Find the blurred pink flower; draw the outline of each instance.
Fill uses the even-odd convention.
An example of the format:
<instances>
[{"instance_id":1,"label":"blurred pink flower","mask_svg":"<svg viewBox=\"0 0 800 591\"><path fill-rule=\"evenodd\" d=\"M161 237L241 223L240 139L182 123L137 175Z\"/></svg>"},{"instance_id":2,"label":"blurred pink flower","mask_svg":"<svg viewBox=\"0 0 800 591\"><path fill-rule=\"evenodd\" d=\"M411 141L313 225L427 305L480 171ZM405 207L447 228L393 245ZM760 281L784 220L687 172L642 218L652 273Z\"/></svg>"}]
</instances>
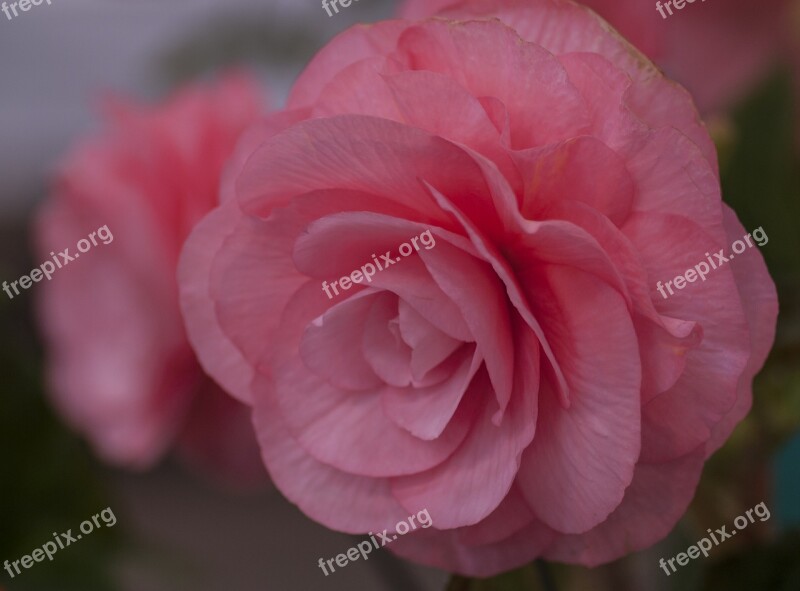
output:
<instances>
[{"instance_id":1,"label":"blurred pink flower","mask_svg":"<svg viewBox=\"0 0 800 591\"><path fill-rule=\"evenodd\" d=\"M180 248L194 225L217 204L221 170L243 129L264 113L258 90L249 79L236 73L215 84L183 88L159 106L141 106L116 98L107 101L107 122L98 133L78 141L57 170L52 197L43 205L36 221L38 256L45 261L68 246L75 255L75 244L105 224L113 237L113 242L97 245L39 286L41 327L49 349L49 381L53 402L71 425L87 437L99 455L109 462L142 469L151 465L175 445L189 462L233 484L253 484L266 479L249 419L250 409L232 400L203 373L188 343L179 310L176 269Z\"/></svg>"},{"instance_id":2,"label":"blurred pink flower","mask_svg":"<svg viewBox=\"0 0 800 591\"><path fill-rule=\"evenodd\" d=\"M476 1L475 13L502 17L473 20L391 21L348 29L317 55L294 86L286 112L268 118L243 137L226 176L223 205L200 222L186 243L179 268L182 304L192 343L206 369L241 401L252 405L263 457L277 487L310 517L334 529L354 533L392 531L406 516L428 509L434 526L395 540L388 547L404 557L469 575L493 575L538 557L595 566L651 544L668 534L691 500L706 457L720 446L751 405L751 382L772 344L777 310L775 289L757 248L665 301L655 290L656 281L670 279L745 234L734 214L722 204L714 147L686 91L667 80L587 9L560 0ZM437 242L329 300L321 286L359 269L376 255L387 264L403 243L429 229Z\"/></svg>"},{"instance_id":3,"label":"blurred pink flower","mask_svg":"<svg viewBox=\"0 0 800 591\"><path fill-rule=\"evenodd\" d=\"M684 4L684 9L672 9L674 15L663 18L656 9L655 0L580 0L612 24L618 31L662 68L667 76L683 84L690 92L701 111L705 113L728 109L768 75L787 49L788 29L785 25L790 0L724 0ZM470 14L474 3L469 0L405 0L399 13L406 18L422 18L448 8L448 14ZM495 3L499 11L510 2L500 0Z\"/></svg>"}]
</instances>

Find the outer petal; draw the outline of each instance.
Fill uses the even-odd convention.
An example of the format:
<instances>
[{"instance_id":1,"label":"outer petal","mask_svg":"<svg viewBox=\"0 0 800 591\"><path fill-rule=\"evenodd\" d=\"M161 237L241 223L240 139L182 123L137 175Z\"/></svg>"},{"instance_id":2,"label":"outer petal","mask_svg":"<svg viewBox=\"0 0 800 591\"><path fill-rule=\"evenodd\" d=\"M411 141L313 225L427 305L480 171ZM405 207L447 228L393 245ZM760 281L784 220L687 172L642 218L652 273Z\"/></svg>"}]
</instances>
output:
<instances>
[{"instance_id":1,"label":"outer petal","mask_svg":"<svg viewBox=\"0 0 800 591\"><path fill-rule=\"evenodd\" d=\"M685 512L693 496L702 471L704 456L701 448L689 454L664 463L656 464L637 464L631 485L626 491L624 500L606 520L595 528L583 534L560 536L542 555L550 560L594 566L611 561L631 552L646 548L666 536Z\"/></svg>"},{"instance_id":2,"label":"outer petal","mask_svg":"<svg viewBox=\"0 0 800 591\"><path fill-rule=\"evenodd\" d=\"M399 556L466 576L477 577L487 577L519 567L531 561L531 557L539 555L553 539L554 533L545 525L538 521L534 521L509 537L495 543L477 546L467 545L462 542L460 534L462 530L450 530L442 531L431 528L415 532L400 538L386 547ZM431 513L432 519L436 524L436 517Z\"/></svg>"},{"instance_id":3,"label":"outer petal","mask_svg":"<svg viewBox=\"0 0 800 591\"><path fill-rule=\"evenodd\" d=\"M326 45L312 60L295 83L286 105L292 109L312 106L320 96L325 86L337 73L355 62L375 56L382 56L392 51L400 34L407 28L408 24L402 21L384 21L368 25L357 25L343 32Z\"/></svg>"},{"instance_id":4,"label":"outer petal","mask_svg":"<svg viewBox=\"0 0 800 591\"><path fill-rule=\"evenodd\" d=\"M567 199L583 202L606 216L619 226L630 212L634 194L634 185L622 158L600 141L588 135L565 141L530 154L531 161L527 162L525 180L525 199L521 208L522 215L529 219L542 219L538 216L554 203Z\"/></svg>"},{"instance_id":5,"label":"outer petal","mask_svg":"<svg viewBox=\"0 0 800 591\"><path fill-rule=\"evenodd\" d=\"M569 410L560 406L551 388L543 389L540 398L540 417L534 442L524 453L518 479L520 487L529 505L542 521L562 532L581 533L599 524L618 506L631 480L640 449L640 396L641 378L637 340L626 305L618 294L586 274L554 266L544 273L552 291L531 286L528 291L570 386L571 404Z\"/></svg>"},{"instance_id":6,"label":"outer petal","mask_svg":"<svg viewBox=\"0 0 800 591\"><path fill-rule=\"evenodd\" d=\"M716 169L716 154L714 146L703 125L688 93L683 88L663 77L654 65L620 36L604 21L588 9L568 0L503 0L499 6L497 0L468 0L457 4L449 4L440 11L439 15L448 18L481 17L496 18L509 25L525 40L539 44L557 56L575 52L597 53L626 72L634 82L626 98L632 110L651 127L673 126L677 128L699 146L706 159Z\"/></svg>"},{"instance_id":7,"label":"outer petal","mask_svg":"<svg viewBox=\"0 0 800 591\"><path fill-rule=\"evenodd\" d=\"M460 22L452 23L432 21L416 27L412 27L402 34L398 43L398 57L416 69L446 73L477 97L489 96L501 100L509 118L511 147L517 149L546 144L556 140L577 135L589 128L590 120L587 106L558 60L539 45L521 42L516 32L495 22Z\"/></svg>"},{"instance_id":8,"label":"outer petal","mask_svg":"<svg viewBox=\"0 0 800 591\"><path fill-rule=\"evenodd\" d=\"M220 207L205 218L197 225L184 246L177 272L180 289L181 306L189 339L204 370L220 384L222 388L242 402L247 403L251 402L250 383L254 374L253 369L219 324L210 290L211 270L215 256L229 235L238 228L242 215L235 203Z\"/></svg>"},{"instance_id":9,"label":"outer petal","mask_svg":"<svg viewBox=\"0 0 800 591\"><path fill-rule=\"evenodd\" d=\"M271 114L260 121L254 124L241 135L233 153L227 161L223 172L220 184L220 202L223 203L235 197L235 184L250 156L263 142L277 133L300 121L307 119L310 115L310 109L294 109Z\"/></svg>"},{"instance_id":10,"label":"outer petal","mask_svg":"<svg viewBox=\"0 0 800 591\"><path fill-rule=\"evenodd\" d=\"M455 227L451 219L437 207L418 179L423 179L447 195L459 196L465 200L485 190L485 182L478 167L462 149L427 132L387 120L364 116L347 115L302 122L267 140L252 155L237 182L237 197L245 212L265 218L277 207L283 207L296 197L313 191L335 189L372 194L416 212L418 219L448 229ZM492 212L487 208L481 208L486 215Z\"/></svg>"},{"instance_id":11,"label":"outer petal","mask_svg":"<svg viewBox=\"0 0 800 591\"><path fill-rule=\"evenodd\" d=\"M391 494L388 480L348 474L324 464L315 459L298 444L284 424L269 381L260 376L254 386L258 393L254 413L254 424L261 448L263 459L275 484L288 499L297 505L306 515L330 528L351 533L362 533L368 531L381 531L385 528L390 528L408 516L407 511L399 505Z\"/></svg>"},{"instance_id":12,"label":"outer petal","mask_svg":"<svg viewBox=\"0 0 800 591\"><path fill-rule=\"evenodd\" d=\"M703 329L703 341L687 353L685 370L673 387L652 399L643 408L643 436L642 459L648 462L664 461L684 455L708 440L712 428L734 405L739 378L750 354L750 345L744 313L731 269L725 265L710 272L705 281L697 280L665 299L659 295L654 298L657 310L667 317L699 322ZM651 286L668 281L706 259L705 252L714 252L725 244L718 244L691 222L683 217L637 214L630 218L623 230L641 255L648 271Z\"/></svg>"},{"instance_id":13,"label":"outer petal","mask_svg":"<svg viewBox=\"0 0 800 591\"><path fill-rule=\"evenodd\" d=\"M372 58L352 65L340 73L326 86L319 103L314 110L315 116L331 116L339 114L358 113L397 121L453 141L466 144L495 162L512 185L518 186L518 173L501 142L501 132L480 100L459 84L448 74L429 71L403 71L400 62L383 58Z\"/></svg>"},{"instance_id":14,"label":"outer petal","mask_svg":"<svg viewBox=\"0 0 800 591\"><path fill-rule=\"evenodd\" d=\"M739 380L737 399L732 409L712 428L712 435L706 447L706 452L709 456L726 441L734 427L743 419L750 410L752 398L752 380L764 364L774 341L778 311L778 302L775 286L769 275L761 253L755 248L750 248L730 263L742 302L748 325L751 356ZM724 220L729 239L733 241L744 237L746 232L734 213L727 205L723 205Z\"/></svg>"}]
</instances>

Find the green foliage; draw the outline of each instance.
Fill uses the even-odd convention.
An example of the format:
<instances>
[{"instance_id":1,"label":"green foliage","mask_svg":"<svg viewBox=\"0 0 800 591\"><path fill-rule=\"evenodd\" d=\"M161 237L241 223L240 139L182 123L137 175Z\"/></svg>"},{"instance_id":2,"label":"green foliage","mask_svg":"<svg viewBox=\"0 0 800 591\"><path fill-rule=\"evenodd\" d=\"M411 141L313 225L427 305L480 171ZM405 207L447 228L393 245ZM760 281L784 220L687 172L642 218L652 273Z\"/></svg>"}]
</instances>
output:
<instances>
[{"instance_id":1,"label":"green foliage","mask_svg":"<svg viewBox=\"0 0 800 591\"><path fill-rule=\"evenodd\" d=\"M800 532L792 532L773 542L743 549L725 559L711 564L706 572L704 591L732 590L793 591L800 589Z\"/></svg>"},{"instance_id":2,"label":"green foliage","mask_svg":"<svg viewBox=\"0 0 800 591\"><path fill-rule=\"evenodd\" d=\"M788 284L796 289L800 276L800 170L794 143L794 114L791 81L787 72L779 71L733 114L733 146L725 146L722 170L723 199L731 205L748 231L762 226L771 240L761 249L771 271L781 286Z\"/></svg>"}]
</instances>

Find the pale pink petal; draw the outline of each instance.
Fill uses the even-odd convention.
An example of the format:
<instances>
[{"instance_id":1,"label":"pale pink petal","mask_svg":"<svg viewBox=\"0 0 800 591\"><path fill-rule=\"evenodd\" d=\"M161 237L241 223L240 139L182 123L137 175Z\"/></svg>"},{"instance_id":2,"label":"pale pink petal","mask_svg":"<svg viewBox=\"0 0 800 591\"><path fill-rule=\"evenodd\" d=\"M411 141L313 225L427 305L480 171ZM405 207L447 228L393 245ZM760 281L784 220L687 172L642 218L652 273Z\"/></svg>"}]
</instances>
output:
<instances>
[{"instance_id":1,"label":"pale pink petal","mask_svg":"<svg viewBox=\"0 0 800 591\"><path fill-rule=\"evenodd\" d=\"M458 341L470 341L475 340L459 309L430 276L419 256L426 248L404 258L398 256L399 246L429 229L435 238L448 240L458 245L458 256L464 252L474 254L469 242L461 237L436 227L427 228L421 224L367 211L349 211L324 217L310 224L295 243L293 257L298 269L309 276L331 280L336 277L347 276L367 264L371 265L375 275L350 288L354 292L369 287L393 292L425 319L447 335ZM337 202L330 202L328 206L339 204L343 208L352 201L343 199ZM338 238L344 233L350 237L346 242ZM312 200L294 200L310 205ZM372 204L364 204L364 209L375 208Z\"/></svg>"},{"instance_id":2,"label":"pale pink petal","mask_svg":"<svg viewBox=\"0 0 800 591\"><path fill-rule=\"evenodd\" d=\"M421 251L420 256L436 282L460 310L474 337L478 352L483 358L499 403L502 410L508 403L512 387L513 365L512 333L509 312L505 304L504 287L485 262L460 252L447 242L442 241L432 251ZM469 292L463 291L463 284L471 286Z\"/></svg>"},{"instance_id":3,"label":"pale pink petal","mask_svg":"<svg viewBox=\"0 0 800 591\"><path fill-rule=\"evenodd\" d=\"M434 385L426 387L396 387L388 386L383 389L383 403L386 416L418 438L430 441L440 436L454 415L465 393L481 364L482 360L475 347L465 347L459 355L454 355L451 361L445 362L448 378Z\"/></svg>"},{"instance_id":4,"label":"pale pink petal","mask_svg":"<svg viewBox=\"0 0 800 591\"><path fill-rule=\"evenodd\" d=\"M484 371L479 372L466 395L462 406L477 407L478 416L467 438L453 455L446 461L429 471L392 479L392 492L404 506L410 509L419 505L427 507L435 517L437 529L447 529L473 525L493 512L507 495L519 468L520 455L533 439L536 427L537 407L536 399L540 381L539 358L540 351L534 333L526 326L520 325L515 336L515 381L508 409L503 421L498 425L494 419L498 406L491 391L492 387Z\"/></svg>"},{"instance_id":5,"label":"pale pink petal","mask_svg":"<svg viewBox=\"0 0 800 591\"><path fill-rule=\"evenodd\" d=\"M672 288L675 293L664 300L660 295L654 298L658 313L677 319L698 322L703 328L703 341L686 354L686 364L684 372L672 388L649 401L643 408L643 431L642 460L648 462L665 461L686 454L709 438L711 429L732 407L736 399L737 383L749 356L749 341L746 322L732 272L728 265L710 271L705 281L699 280L686 284L683 290ZM705 252L714 252L726 245L717 243L691 222L682 217L652 214L636 214L630 218L623 230L640 253L647 269L651 285L660 281L664 284L702 262L708 262ZM654 240L659 235L669 239Z\"/></svg>"},{"instance_id":6,"label":"pale pink petal","mask_svg":"<svg viewBox=\"0 0 800 591\"><path fill-rule=\"evenodd\" d=\"M442 531L432 528L415 531L394 541L386 548L402 557L424 564L447 570L464 576L477 577L490 577L522 566L531 561L531 556L538 556L552 542L554 535L552 530L540 522L534 521L518 532L496 543L479 546L466 545L461 541L459 529ZM431 512L432 519L436 524L436 516Z\"/></svg>"},{"instance_id":7,"label":"pale pink petal","mask_svg":"<svg viewBox=\"0 0 800 591\"><path fill-rule=\"evenodd\" d=\"M392 51L400 35L408 25L401 21L383 21L378 23L367 25L358 25L347 30L337 36L320 51L308 65L293 86L287 104L290 109L312 106L320 96L325 86L337 73L351 64L370 57L384 55Z\"/></svg>"},{"instance_id":8,"label":"pale pink petal","mask_svg":"<svg viewBox=\"0 0 800 591\"><path fill-rule=\"evenodd\" d=\"M463 343L445 334L429 322L404 301L402 299L398 305L400 333L403 339L412 349L411 365L412 375L415 380L421 380L431 370L447 359Z\"/></svg>"},{"instance_id":9,"label":"pale pink petal","mask_svg":"<svg viewBox=\"0 0 800 591\"><path fill-rule=\"evenodd\" d=\"M447 195L473 194L482 183L480 170L463 150L448 142L423 131L388 120L352 115L344 115L302 122L266 140L251 156L236 183L237 197L246 213L267 217L274 208L284 206L297 196L314 191L332 189L355 191L374 195L401 205L417 213L417 218L447 229L454 227L451 219L437 207L418 179L424 179Z\"/></svg>"},{"instance_id":10,"label":"pale pink petal","mask_svg":"<svg viewBox=\"0 0 800 591\"><path fill-rule=\"evenodd\" d=\"M219 207L197 225L185 245L178 268L181 308L185 320L188 337L204 370L210 375L229 393L244 403L251 402L250 383L253 377L253 369L219 324L210 290L211 269L216 254L230 234L237 230L241 214L234 205Z\"/></svg>"},{"instance_id":11,"label":"pale pink petal","mask_svg":"<svg viewBox=\"0 0 800 591\"><path fill-rule=\"evenodd\" d=\"M460 223L480 256L491 265L492 269L502 283L511 302L517 312L538 338L539 343L548 359L555 374L559 395L563 404L568 405L568 388L562 372L539 323L532 313L512 269L495 245L491 244L450 200L432 186L427 185L432 195L443 209L451 213ZM492 197L502 208L503 223L513 227L521 222L519 212L511 206L508 186L499 175L497 169L477 153L472 154L487 178ZM495 389L500 408L494 419L499 423L502 419L508 399L507 390L500 382L495 382Z\"/></svg>"},{"instance_id":12,"label":"pale pink petal","mask_svg":"<svg viewBox=\"0 0 800 591\"><path fill-rule=\"evenodd\" d=\"M515 483L498 507L484 519L474 525L457 529L460 542L468 546L481 546L499 543L524 529L537 519L528 505ZM544 524L540 524L542 528L547 529Z\"/></svg>"},{"instance_id":13,"label":"pale pink petal","mask_svg":"<svg viewBox=\"0 0 800 591\"><path fill-rule=\"evenodd\" d=\"M352 298L340 302L335 305L307 328L300 344L299 354L306 367L335 386L343 389L358 390L373 390L383 384L361 352L361 344L365 328L369 320L370 310L375 302L374 298Z\"/></svg>"},{"instance_id":14,"label":"pale pink petal","mask_svg":"<svg viewBox=\"0 0 800 591\"><path fill-rule=\"evenodd\" d=\"M370 297L361 340L357 345L369 365L382 381L391 386L402 388L411 384L411 349L402 339L399 329L398 308L397 296L388 292L383 292Z\"/></svg>"},{"instance_id":15,"label":"pale pink petal","mask_svg":"<svg viewBox=\"0 0 800 591\"><path fill-rule=\"evenodd\" d=\"M633 208L635 212L655 212L679 215L701 226L714 237L720 240L724 237L720 207L720 185L714 168L701 157L698 147L676 130L664 128L651 134L643 145L636 146L635 153L628 154L628 169L638 189Z\"/></svg>"},{"instance_id":16,"label":"pale pink petal","mask_svg":"<svg viewBox=\"0 0 800 591\"><path fill-rule=\"evenodd\" d=\"M525 282L531 300L565 373L570 389L570 408L562 408L550 386L543 387L539 397L539 419L536 438L523 455L518 480L524 496L537 516L553 528L563 532L578 533L586 531L603 521L619 504L631 480L640 449L640 396L641 378L638 346L633 326L624 302L618 294L589 275L562 267L547 267L543 271L550 288Z\"/></svg>"},{"instance_id":17,"label":"pale pink petal","mask_svg":"<svg viewBox=\"0 0 800 591\"><path fill-rule=\"evenodd\" d=\"M443 7L439 15L447 17L476 17L497 18L511 27L526 41L539 44L556 56L573 53L597 53L632 78L633 83L625 99L634 113L651 127L677 127L696 144L716 171L716 154L714 146L703 125L688 92L659 73L654 65L647 60L604 21L586 8L576 3L557 0L505 0L498 6L497 0L471 0Z\"/></svg>"},{"instance_id":18,"label":"pale pink petal","mask_svg":"<svg viewBox=\"0 0 800 591\"><path fill-rule=\"evenodd\" d=\"M250 156L255 149L268 138L298 122L307 119L310 114L310 109L295 109L282 111L270 114L260 121L254 124L242 133L232 155L227 160L221 177L219 201L223 203L234 198L236 193L235 189L236 181Z\"/></svg>"},{"instance_id":19,"label":"pale pink petal","mask_svg":"<svg viewBox=\"0 0 800 591\"><path fill-rule=\"evenodd\" d=\"M601 142L592 137L578 137L567 141L528 152L521 168L525 184L525 199L521 207L522 216L531 219L540 219L540 215L546 212L551 205L565 199L576 200L607 216L616 225L620 225L630 212L634 194L634 185L622 158ZM522 155L518 154L514 158L522 164Z\"/></svg>"},{"instance_id":20,"label":"pale pink petal","mask_svg":"<svg viewBox=\"0 0 800 591\"><path fill-rule=\"evenodd\" d=\"M391 493L388 480L345 473L316 460L303 449L292 436L281 419L280 411L274 399L269 382L262 377L256 384L259 403L255 405L254 420L264 461L275 484L288 499L299 507L305 514L330 528L351 533L363 533L367 531L382 531L408 516L407 511L399 505Z\"/></svg>"},{"instance_id":21,"label":"pale pink petal","mask_svg":"<svg viewBox=\"0 0 800 591\"><path fill-rule=\"evenodd\" d=\"M590 121L586 107L578 92L570 83L566 72L556 58L537 45L521 43L518 35L511 29L498 30L497 24L477 21L456 23L430 21L422 25L410 28L401 35L398 44L398 55L415 69L445 72L476 97L490 96L501 100L508 113L511 129L511 148L524 148L546 144L561 138L578 135L588 127Z\"/></svg>"},{"instance_id":22,"label":"pale pink petal","mask_svg":"<svg viewBox=\"0 0 800 591\"><path fill-rule=\"evenodd\" d=\"M774 342L778 310L778 302L776 288L770 277L762 256L757 247L751 247L730 263L742 301L750 336L749 340L751 352L747 365L739 379L737 398L733 407L712 429L711 438L707 444L706 452L709 456L724 443L734 428L749 412L752 399L752 380L763 365ZM731 242L742 239L747 233L734 213L727 205L723 205L724 224Z\"/></svg>"},{"instance_id":23,"label":"pale pink petal","mask_svg":"<svg viewBox=\"0 0 800 591\"><path fill-rule=\"evenodd\" d=\"M294 437L316 459L344 471L374 477L416 473L437 465L453 453L470 429L472 417L468 412L457 413L442 435L434 441L419 440L384 416L381 397L378 392L366 391L357 392L341 390L324 381L305 367L296 354L303 329L331 304L313 280L296 293L284 312L282 326L275 336L281 344L271 361L275 392L283 419ZM298 392L302 394L302 401L298 401Z\"/></svg>"},{"instance_id":24,"label":"pale pink petal","mask_svg":"<svg viewBox=\"0 0 800 591\"><path fill-rule=\"evenodd\" d=\"M693 497L703 466L703 449L698 450L665 463L653 464L641 463L637 464L633 479L622 502L606 520L593 529L583 534L558 536L543 554L545 558L560 562L578 563L591 567L614 560L631 552L647 548L667 535L683 515Z\"/></svg>"}]
</instances>

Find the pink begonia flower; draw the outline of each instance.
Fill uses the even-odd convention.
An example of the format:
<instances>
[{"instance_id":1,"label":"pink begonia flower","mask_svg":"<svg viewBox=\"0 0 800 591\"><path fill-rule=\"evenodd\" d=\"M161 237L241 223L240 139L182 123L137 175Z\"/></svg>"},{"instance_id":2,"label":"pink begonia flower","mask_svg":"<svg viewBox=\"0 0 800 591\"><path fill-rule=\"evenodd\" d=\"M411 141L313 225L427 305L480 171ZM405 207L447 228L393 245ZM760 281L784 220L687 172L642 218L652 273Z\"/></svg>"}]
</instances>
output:
<instances>
[{"instance_id":1,"label":"pink begonia flower","mask_svg":"<svg viewBox=\"0 0 800 591\"><path fill-rule=\"evenodd\" d=\"M710 113L728 109L766 78L787 49L788 29L786 25L788 8L791 0L723 0L686 2L682 9L672 8L672 17L665 8L666 19L657 10L655 0L581 0L611 24L626 38L655 62L671 78L679 82L689 90L702 113ZM447 9L452 16L457 13L469 16L473 2L458 0L406 0L401 3L400 14L408 18L422 18ZM501 7L509 5L508 0L499 0L494 5Z\"/></svg>"},{"instance_id":2,"label":"pink begonia flower","mask_svg":"<svg viewBox=\"0 0 800 591\"><path fill-rule=\"evenodd\" d=\"M686 91L669 81L593 13L568 1L528 0L505 4L497 21L496 0L475 4L483 20L390 21L349 29L320 51L293 87L286 111L268 118L244 136L226 174L222 205L196 226L185 247L179 269L182 306L193 345L205 369L241 401L252 405L263 458L278 488L307 515L331 528L353 534L389 531L408 516L427 509L434 525L396 539L386 547L407 558L467 575L488 576L541 557L592 566L655 543L671 530L690 502L706 458L721 445L751 406L751 383L773 342L777 310L776 292L757 247L665 300L655 288L746 234L736 217L721 201L715 149ZM329 298L323 288L378 258L396 258L401 245L429 230L435 242Z\"/></svg>"},{"instance_id":3,"label":"pink begonia flower","mask_svg":"<svg viewBox=\"0 0 800 591\"><path fill-rule=\"evenodd\" d=\"M52 197L45 203L36 219L38 254L43 261L69 247L74 257L77 242L104 225L114 240L95 246L38 286L41 324L50 351L49 382L53 401L70 425L87 437L98 454L110 462L137 468L149 467L174 446L192 464L234 484L248 485L267 481L250 422L250 409L227 396L201 369L188 342L179 308L176 270L180 249L193 226L217 205L222 169L242 131L264 113L257 85L238 73L213 84L183 88L159 106L141 106L117 98L107 101L107 122L97 134L78 141L57 170Z\"/></svg>"}]
</instances>

